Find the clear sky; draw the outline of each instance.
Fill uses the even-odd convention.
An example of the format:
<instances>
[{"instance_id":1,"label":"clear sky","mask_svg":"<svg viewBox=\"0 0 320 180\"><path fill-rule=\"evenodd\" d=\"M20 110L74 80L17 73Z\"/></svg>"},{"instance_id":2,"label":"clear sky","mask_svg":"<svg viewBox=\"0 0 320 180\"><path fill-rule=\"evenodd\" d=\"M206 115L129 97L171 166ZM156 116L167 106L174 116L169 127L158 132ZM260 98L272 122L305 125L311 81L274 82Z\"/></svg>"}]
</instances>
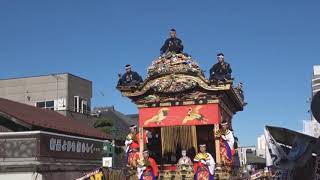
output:
<instances>
[{"instance_id":1,"label":"clear sky","mask_svg":"<svg viewBox=\"0 0 320 180\"><path fill-rule=\"evenodd\" d=\"M301 1L289 0L285 1L273 0L259 1L255 0L227 1L175 1L163 0L159 1L143 0L114 1L108 0L57 0L53 1L45 0L0 0L0 59L1 63L0 79L23 76L40 75L62 72L69 72L93 81L93 106L114 105L116 109L124 113L137 113L136 107L116 90L117 74L124 71L124 65L128 63L132 64L133 69L145 77L147 69L153 59L159 55L159 50L164 41L168 36L168 30L174 27L184 44L186 52L192 55L206 72L216 61L215 56L218 51L224 52L226 60L231 64L237 83L241 79L244 83L245 98L248 103L243 112L239 112L233 117L235 134L239 137L241 145L256 145L257 136L263 133L264 125L270 125L286 127L295 130L302 130L302 120L309 119L307 100L311 93L311 84L312 66L320 63L320 0Z\"/></svg>"}]
</instances>

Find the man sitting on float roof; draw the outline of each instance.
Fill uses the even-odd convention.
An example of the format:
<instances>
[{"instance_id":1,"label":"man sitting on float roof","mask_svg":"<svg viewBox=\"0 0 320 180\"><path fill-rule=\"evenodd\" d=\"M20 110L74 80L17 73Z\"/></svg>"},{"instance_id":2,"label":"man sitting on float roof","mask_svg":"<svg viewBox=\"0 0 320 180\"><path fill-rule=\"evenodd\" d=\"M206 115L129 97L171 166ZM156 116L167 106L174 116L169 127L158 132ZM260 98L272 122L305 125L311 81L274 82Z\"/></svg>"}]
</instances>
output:
<instances>
[{"instance_id":1,"label":"man sitting on float roof","mask_svg":"<svg viewBox=\"0 0 320 180\"><path fill-rule=\"evenodd\" d=\"M161 55L166 53L169 52L177 54L183 52L183 46L182 41L178 38L176 36L176 31L175 29L171 29L170 32L170 38L167 39L164 44L161 48L160 51Z\"/></svg>"},{"instance_id":2,"label":"man sitting on float roof","mask_svg":"<svg viewBox=\"0 0 320 180\"><path fill-rule=\"evenodd\" d=\"M218 63L214 64L210 70L210 80L213 81L225 81L233 79L231 77L232 70L229 63L225 62L224 59L224 54L222 53L218 53L217 56Z\"/></svg>"},{"instance_id":3,"label":"man sitting on float roof","mask_svg":"<svg viewBox=\"0 0 320 180\"><path fill-rule=\"evenodd\" d=\"M142 83L143 81L141 77L138 73L131 70L131 66L132 65L128 64L125 66L126 72L126 73L122 75L122 78L120 73L119 75L119 78L118 85L123 86L131 86L140 85L141 81Z\"/></svg>"}]
</instances>

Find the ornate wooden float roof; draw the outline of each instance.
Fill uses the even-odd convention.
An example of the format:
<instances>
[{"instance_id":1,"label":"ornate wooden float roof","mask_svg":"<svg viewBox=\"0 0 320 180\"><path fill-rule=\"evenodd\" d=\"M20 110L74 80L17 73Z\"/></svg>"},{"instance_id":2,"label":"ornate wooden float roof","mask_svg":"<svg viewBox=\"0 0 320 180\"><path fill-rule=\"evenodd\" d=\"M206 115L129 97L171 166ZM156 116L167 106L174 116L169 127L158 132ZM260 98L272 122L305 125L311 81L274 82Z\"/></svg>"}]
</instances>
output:
<instances>
[{"instance_id":1,"label":"ornate wooden float roof","mask_svg":"<svg viewBox=\"0 0 320 180\"><path fill-rule=\"evenodd\" d=\"M229 105L233 112L240 111L243 109L244 103L234 87L232 81L228 81L223 83L213 83L206 79L203 72L200 68L197 62L190 57L188 57L183 54L167 54L156 58L148 68L148 77L138 86L117 86L117 89L125 96L129 98L140 107L171 106L175 105L198 104L218 103L223 100L225 104Z\"/></svg>"}]
</instances>

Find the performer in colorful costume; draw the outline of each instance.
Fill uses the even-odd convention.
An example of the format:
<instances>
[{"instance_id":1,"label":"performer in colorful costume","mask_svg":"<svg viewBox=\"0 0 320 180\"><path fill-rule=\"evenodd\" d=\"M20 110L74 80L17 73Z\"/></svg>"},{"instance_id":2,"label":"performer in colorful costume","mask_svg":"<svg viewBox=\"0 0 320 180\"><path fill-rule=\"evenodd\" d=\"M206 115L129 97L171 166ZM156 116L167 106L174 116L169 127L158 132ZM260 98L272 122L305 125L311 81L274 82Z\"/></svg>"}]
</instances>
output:
<instances>
[{"instance_id":1,"label":"performer in colorful costume","mask_svg":"<svg viewBox=\"0 0 320 180\"><path fill-rule=\"evenodd\" d=\"M227 122L223 122L221 125L221 130L218 131L216 135L216 137L220 138L220 150L222 161L226 166L229 171L231 171L231 169L233 161L233 155L235 154L234 145L234 138L233 133L232 131L228 129L228 124Z\"/></svg>"},{"instance_id":2,"label":"performer in colorful costume","mask_svg":"<svg viewBox=\"0 0 320 180\"><path fill-rule=\"evenodd\" d=\"M137 133L137 126L135 125L130 126L130 128L131 132L127 135L125 143L126 148L126 152L127 166L131 168L131 169L135 169L137 166L137 162L139 159L139 148L140 136L138 131ZM144 143L147 143L147 137L145 132L143 137Z\"/></svg>"},{"instance_id":3,"label":"performer in colorful costume","mask_svg":"<svg viewBox=\"0 0 320 180\"><path fill-rule=\"evenodd\" d=\"M215 161L211 155L212 154L207 153L206 150L206 146L207 145L203 144L201 145L200 146L200 153L197 154L194 159L194 166L195 180L214 180Z\"/></svg>"},{"instance_id":4,"label":"performer in colorful costume","mask_svg":"<svg viewBox=\"0 0 320 180\"><path fill-rule=\"evenodd\" d=\"M156 162L153 158L149 157L149 151L147 150L146 149L143 153L143 159L142 159L138 161L137 172L139 180L157 180L157 178L159 175L159 170Z\"/></svg>"}]
</instances>

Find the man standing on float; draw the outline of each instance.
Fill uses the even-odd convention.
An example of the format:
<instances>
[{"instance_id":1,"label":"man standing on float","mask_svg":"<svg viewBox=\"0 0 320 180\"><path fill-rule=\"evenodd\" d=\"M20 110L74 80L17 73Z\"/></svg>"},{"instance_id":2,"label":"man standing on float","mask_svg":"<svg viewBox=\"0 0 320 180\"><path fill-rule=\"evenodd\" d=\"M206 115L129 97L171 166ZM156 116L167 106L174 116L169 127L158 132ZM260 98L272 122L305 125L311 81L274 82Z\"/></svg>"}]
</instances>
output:
<instances>
[{"instance_id":1,"label":"man standing on float","mask_svg":"<svg viewBox=\"0 0 320 180\"><path fill-rule=\"evenodd\" d=\"M149 152L148 150L144 150L143 155L143 159L138 161L138 163L137 172L139 180L157 180L157 178L159 175L159 171L158 166L155 160L149 156Z\"/></svg>"},{"instance_id":2,"label":"man standing on float","mask_svg":"<svg viewBox=\"0 0 320 180\"><path fill-rule=\"evenodd\" d=\"M127 166L132 169L135 169L137 166L137 162L139 159L139 148L140 136L138 130L137 132L137 127L136 125L132 125L131 127L130 125L130 133L127 135L125 143L126 148L126 152ZM147 143L147 137L145 132L143 137L144 143Z\"/></svg>"},{"instance_id":3,"label":"man standing on float","mask_svg":"<svg viewBox=\"0 0 320 180\"><path fill-rule=\"evenodd\" d=\"M217 137L220 137L220 151L222 159L222 161L226 166L228 170L229 171L231 172L232 171L233 155L235 154L234 145L234 137L233 133L228 127L228 122L223 122L221 125L221 129L220 133L218 133Z\"/></svg>"},{"instance_id":4,"label":"man standing on float","mask_svg":"<svg viewBox=\"0 0 320 180\"><path fill-rule=\"evenodd\" d=\"M210 154L206 152L206 146L205 144L201 144L200 147L200 152L195 156L194 161L194 166L195 180L214 180L214 176L215 162L213 158Z\"/></svg>"}]
</instances>

